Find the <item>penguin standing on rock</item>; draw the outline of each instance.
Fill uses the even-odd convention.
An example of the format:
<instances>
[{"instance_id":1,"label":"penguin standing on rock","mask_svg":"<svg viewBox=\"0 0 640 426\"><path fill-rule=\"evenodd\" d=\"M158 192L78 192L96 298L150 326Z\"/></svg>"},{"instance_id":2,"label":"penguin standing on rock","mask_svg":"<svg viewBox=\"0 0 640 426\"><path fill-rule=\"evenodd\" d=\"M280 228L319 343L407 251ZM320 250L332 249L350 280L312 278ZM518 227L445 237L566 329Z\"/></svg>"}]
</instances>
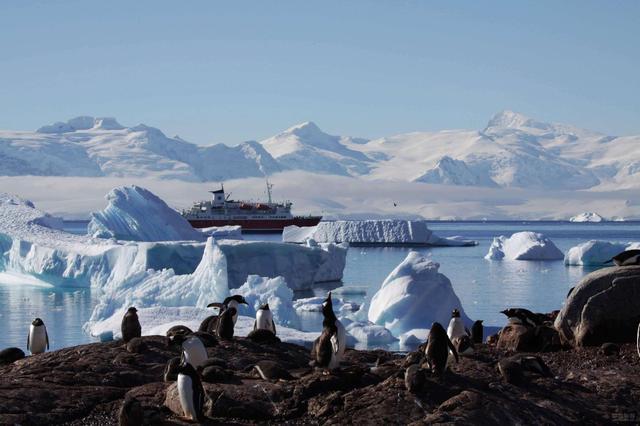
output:
<instances>
[{"instance_id":1,"label":"penguin standing on rock","mask_svg":"<svg viewBox=\"0 0 640 426\"><path fill-rule=\"evenodd\" d=\"M525 326L535 327L544 323L544 318L540 315L523 308L511 308L501 311L504 315L508 317L510 323L521 324Z\"/></svg>"},{"instance_id":2,"label":"penguin standing on rock","mask_svg":"<svg viewBox=\"0 0 640 426\"><path fill-rule=\"evenodd\" d=\"M425 350L425 354L427 362L431 371L441 377L443 377L446 369L449 352L450 349L458 363L459 360L458 354L456 349L449 338L442 325L438 322L434 322L431 327L428 337L428 342Z\"/></svg>"},{"instance_id":3,"label":"penguin standing on rock","mask_svg":"<svg viewBox=\"0 0 640 426\"><path fill-rule=\"evenodd\" d=\"M346 331L343 325L336 317L332 306L331 291L326 299L323 303L322 312L324 317L322 333L314 343L315 359L317 367L322 367L329 370L333 370L338 368L343 357L346 345Z\"/></svg>"},{"instance_id":4,"label":"penguin standing on rock","mask_svg":"<svg viewBox=\"0 0 640 426\"><path fill-rule=\"evenodd\" d=\"M226 298L223 302L224 310L230 308L234 308L235 312L233 315L233 324L236 325L237 317L239 309L239 305L242 304L248 305L248 303L244 297L240 295L234 295Z\"/></svg>"},{"instance_id":5,"label":"penguin standing on rock","mask_svg":"<svg viewBox=\"0 0 640 426\"><path fill-rule=\"evenodd\" d=\"M184 362L178 368L177 385L179 397L182 409L186 418L192 421L201 421L204 417L204 406L205 394L200 377L191 364Z\"/></svg>"},{"instance_id":6,"label":"penguin standing on rock","mask_svg":"<svg viewBox=\"0 0 640 426\"><path fill-rule=\"evenodd\" d=\"M450 340L453 341L455 338L467 335L464 324L460 316L460 313L458 309L454 309L452 312L451 319L448 326L447 333Z\"/></svg>"},{"instance_id":7,"label":"penguin standing on rock","mask_svg":"<svg viewBox=\"0 0 640 426\"><path fill-rule=\"evenodd\" d=\"M476 344L482 344L484 340L483 320L476 320L472 326L471 331L471 338L473 343Z\"/></svg>"},{"instance_id":8,"label":"penguin standing on rock","mask_svg":"<svg viewBox=\"0 0 640 426\"><path fill-rule=\"evenodd\" d=\"M205 347L202 341L197 336L191 335L186 336L182 335L177 335L172 338L171 342L174 344L179 344L181 347L181 360L183 363L187 363L191 365L196 369L200 368L208 358L208 355Z\"/></svg>"},{"instance_id":9,"label":"penguin standing on rock","mask_svg":"<svg viewBox=\"0 0 640 426\"><path fill-rule=\"evenodd\" d=\"M141 326L137 314L137 309L134 307L130 307L125 314L122 321L121 326L121 331L124 342L127 342L132 339L136 337L141 337Z\"/></svg>"},{"instance_id":10,"label":"penguin standing on rock","mask_svg":"<svg viewBox=\"0 0 640 426\"><path fill-rule=\"evenodd\" d=\"M43 322L40 318L35 318L31 325L28 336L27 344L27 348L32 354L36 354L43 353L49 349L49 343L48 334L45 326Z\"/></svg>"},{"instance_id":11,"label":"penguin standing on rock","mask_svg":"<svg viewBox=\"0 0 640 426\"><path fill-rule=\"evenodd\" d=\"M254 330L261 329L270 330L275 336L276 330L272 312L269 308L269 303L260 306L256 314L256 319L254 323Z\"/></svg>"},{"instance_id":12,"label":"penguin standing on rock","mask_svg":"<svg viewBox=\"0 0 640 426\"><path fill-rule=\"evenodd\" d=\"M234 334L234 328L235 324L234 317L237 317L237 311L235 307L228 307L222 311L217 321L216 328L216 335L221 339L232 339Z\"/></svg>"}]
</instances>

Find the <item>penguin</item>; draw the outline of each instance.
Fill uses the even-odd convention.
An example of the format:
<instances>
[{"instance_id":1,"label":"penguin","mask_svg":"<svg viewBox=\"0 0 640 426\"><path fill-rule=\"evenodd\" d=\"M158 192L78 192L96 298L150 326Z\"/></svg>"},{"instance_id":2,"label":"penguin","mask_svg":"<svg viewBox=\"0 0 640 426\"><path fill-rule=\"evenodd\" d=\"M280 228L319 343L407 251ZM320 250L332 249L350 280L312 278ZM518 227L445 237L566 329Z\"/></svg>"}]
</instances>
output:
<instances>
[{"instance_id":1,"label":"penguin","mask_svg":"<svg viewBox=\"0 0 640 426\"><path fill-rule=\"evenodd\" d=\"M522 308L510 308L500 312L509 318L509 322L534 327L539 325L543 325L544 321L539 314L536 314L526 309Z\"/></svg>"},{"instance_id":2,"label":"penguin","mask_svg":"<svg viewBox=\"0 0 640 426\"><path fill-rule=\"evenodd\" d=\"M637 349L638 355L640 358L640 324L639 322L637 333Z\"/></svg>"},{"instance_id":3,"label":"penguin","mask_svg":"<svg viewBox=\"0 0 640 426\"><path fill-rule=\"evenodd\" d=\"M134 307L129 307L123 318L121 325L121 331L124 342L127 342L132 339L136 337L141 337L141 326L137 314L137 309Z\"/></svg>"},{"instance_id":4,"label":"penguin","mask_svg":"<svg viewBox=\"0 0 640 426\"><path fill-rule=\"evenodd\" d=\"M36 354L43 353L49 349L49 343L48 334L45 326L43 322L40 318L35 318L31 324L27 342L27 348L32 354Z\"/></svg>"},{"instance_id":5,"label":"penguin","mask_svg":"<svg viewBox=\"0 0 640 426\"><path fill-rule=\"evenodd\" d=\"M472 326L471 330L471 334L472 342L475 344L482 344L484 340L483 320L476 320Z\"/></svg>"},{"instance_id":6,"label":"penguin","mask_svg":"<svg viewBox=\"0 0 640 426\"><path fill-rule=\"evenodd\" d=\"M254 330L259 329L265 329L271 331L275 336L276 332L275 324L273 318L272 312L269 308L269 303L260 306L256 314L256 319L254 323Z\"/></svg>"},{"instance_id":7,"label":"penguin","mask_svg":"<svg viewBox=\"0 0 640 426\"><path fill-rule=\"evenodd\" d=\"M185 336L193 333L192 330L187 327L183 325L177 325L170 328L170 329L166 331L166 336L169 337L177 335L185 335Z\"/></svg>"},{"instance_id":8,"label":"penguin","mask_svg":"<svg viewBox=\"0 0 640 426\"><path fill-rule=\"evenodd\" d=\"M167 363L165 367L163 378L165 382L173 381L177 381L177 369L181 363L181 359L179 357L175 357L170 359Z\"/></svg>"},{"instance_id":9,"label":"penguin","mask_svg":"<svg viewBox=\"0 0 640 426\"><path fill-rule=\"evenodd\" d=\"M452 343L442 325L438 322L434 322L431 327L428 337L428 342L425 350L425 354L427 362L431 371L441 377L443 377L446 369L449 352L449 348L454 356L457 363L459 360L457 351Z\"/></svg>"},{"instance_id":10,"label":"penguin","mask_svg":"<svg viewBox=\"0 0 640 426\"><path fill-rule=\"evenodd\" d=\"M460 316L460 313L458 309L454 309L451 315L451 319L448 326L447 333L448 336L451 341L455 338L467 335L464 324Z\"/></svg>"},{"instance_id":11,"label":"penguin","mask_svg":"<svg viewBox=\"0 0 640 426\"><path fill-rule=\"evenodd\" d=\"M235 295L228 297L223 301L223 305L225 310L232 307L237 311L233 314L233 324L236 324L239 307L240 304L244 304L248 305L248 303L244 297L240 295Z\"/></svg>"},{"instance_id":12,"label":"penguin","mask_svg":"<svg viewBox=\"0 0 640 426\"><path fill-rule=\"evenodd\" d=\"M625 266L640 265L640 249L633 249L631 250L627 250L620 253L610 259L604 263L609 263L613 262L617 266Z\"/></svg>"},{"instance_id":13,"label":"penguin","mask_svg":"<svg viewBox=\"0 0 640 426\"><path fill-rule=\"evenodd\" d=\"M191 335L187 336L181 335L177 335L172 338L172 344L181 344L181 361L191 364L196 369L200 368L208 358L208 355L205 347L202 341L197 336Z\"/></svg>"},{"instance_id":14,"label":"penguin","mask_svg":"<svg viewBox=\"0 0 640 426\"><path fill-rule=\"evenodd\" d=\"M224 339L232 339L234 334L234 329L235 321L233 320L234 316L237 316L237 311L235 307L228 307L222 311L217 321L216 330L216 334L219 338Z\"/></svg>"},{"instance_id":15,"label":"penguin","mask_svg":"<svg viewBox=\"0 0 640 426\"><path fill-rule=\"evenodd\" d=\"M190 363L184 362L178 367L177 386L181 406L186 418L192 421L201 421L204 417L203 411L205 395L201 380L197 372Z\"/></svg>"},{"instance_id":16,"label":"penguin","mask_svg":"<svg viewBox=\"0 0 640 426\"><path fill-rule=\"evenodd\" d=\"M199 327L198 331L204 332L208 332L214 334L216 330L216 326L219 315L223 309L223 303L211 303L207 305L208 309L210 307L218 308L218 313L207 317L202 321Z\"/></svg>"},{"instance_id":17,"label":"penguin","mask_svg":"<svg viewBox=\"0 0 640 426\"><path fill-rule=\"evenodd\" d=\"M336 317L332 307L331 292L329 292L327 299L323 302L322 311L324 317L322 333L314 343L315 351L316 365L329 370L333 370L338 368L343 357L346 344L346 331L343 325Z\"/></svg>"},{"instance_id":18,"label":"penguin","mask_svg":"<svg viewBox=\"0 0 640 426\"><path fill-rule=\"evenodd\" d=\"M405 371L404 379L406 388L409 392L414 393L420 391L423 386L425 382L425 377L422 370L420 369L418 364L411 364Z\"/></svg>"}]
</instances>

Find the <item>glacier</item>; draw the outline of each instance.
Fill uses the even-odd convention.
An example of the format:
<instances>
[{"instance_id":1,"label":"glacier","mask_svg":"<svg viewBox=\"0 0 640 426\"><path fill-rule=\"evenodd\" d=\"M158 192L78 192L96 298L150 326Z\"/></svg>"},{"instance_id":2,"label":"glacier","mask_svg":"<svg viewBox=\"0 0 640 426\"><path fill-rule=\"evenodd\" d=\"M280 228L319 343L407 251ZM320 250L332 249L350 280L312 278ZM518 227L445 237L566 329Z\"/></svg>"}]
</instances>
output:
<instances>
[{"instance_id":1,"label":"glacier","mask_svg":"<svg viewBox=\"0 0 640 426\"><path fill-rule=\"evenodd\" d=\"M439 264L428 259L417 252L411 251L407 256L387 277L372 298L368 309L367 316L369 321L387 328L397 339L403 334L414 329L430 328L432 323L436 321L446 326L450 320L453 309L458 309L465 324L470 327L472 322L465 313L459 298L455 293L449 279L443 274L438 272Z\"/></svg>"},{"instance_id":2,"label":"glacier","mask_svg":"<svg viewBox=\"0 0 640 426\"><path fill-rule=\"evenodd\" d=\"M580 244L569 249L564 258L565 265L586 266L594 266L603 265L610 260L616 255L626 250L636 249L640 249L640 242L629 242L625 243L619 242L612 242L597 240L590 240L590 241Z\"/></svg>"},{"instance_id":3,"label":"glacier","mask_svg":"<svg viewBox=\"0 0 640 426\"><path fill-rule=\"evenodd\" d=\"M495 237L490 247L485 259L490 260L555 260L563 259L564 255L549 238L539 233L526 231L514 233L509 237L503 236Z\"/></svg>"},{"instance_id":4,"label":"glacier","mask_svg":"<svg viewBox=\"0 0 640 426\"><path fill-rule=\"evenodd\" d=\"M594 212L585 212L578 215L574 216L569 219L570 222L601 222L605 220L603 217L598 214Z\"/></svg>"},{"instance_id":5,"label":"glacier","mask_svg":"<svg viewBox=\"0 0 640 426\"><path fill-rule=\"evenodd\" d=\"M312 227L299 227L294 225L285 227L282 238L284 242L303 243L307 241L329 243L348 243L352 245L408 245L453 246L470 246L477 245L476 241L464 239L463 237L455 237L443 238L436 235L429 229L425 221L396 220L351 220L323 221Z\"/></svg>"},{"instance_id":6,"label":"glacier","mask_svg":"<svg viewBox=\"0 0 640 426\"><path fill-rule=\"evenodd\" d=\"M203 233L193 228L188 221L153 193L144 188L132 185L112 189L105 197L108 202L108 206L101 211L92 213L87 230L88 234L96 238L114 238L119 240L140 241L168 241L191 240L202 241L206 238Z\"/></svg>"}]
</instances>

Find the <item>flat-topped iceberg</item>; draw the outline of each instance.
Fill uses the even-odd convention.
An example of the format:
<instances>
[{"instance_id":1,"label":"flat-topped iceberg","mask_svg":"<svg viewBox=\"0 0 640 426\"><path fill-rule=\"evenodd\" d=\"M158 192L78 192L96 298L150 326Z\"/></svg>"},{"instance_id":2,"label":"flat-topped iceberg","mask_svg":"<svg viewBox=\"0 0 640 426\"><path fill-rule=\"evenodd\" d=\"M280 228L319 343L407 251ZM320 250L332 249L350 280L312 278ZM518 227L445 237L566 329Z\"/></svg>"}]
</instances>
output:
<instances>
[{"instance_id":1,"label":"flat-topped iceberg","mask_svg":"<svg viewBox=\"0 0 640 426\"><path fill-rule=\"evenodd\" d=\"M640 249L640 242L629 242L625 243L619 242L612 242L597 240L592 240L573 247L565 255L564 261L565 265L590 266L602 265L609 261L618 254L626 250L636 249Z\"/></svg>"},{"instance_id":2,"label":"flat-topped iceberg","mask_svg":"<svg viewBox=\"0 0 640 426\"><path fill-rule=\"evenodd\" d=\"M585 212L578 215L574 216L570 218L570 222L591 222L596 223L604 221L604 218L598 214L594 212Z\"/></svg>"},{"instance_id":3,"label":"flat-topped iceberg","mask_svg":"<svg viewBox=\"0 0 640 426\"><path fill-rule=\"evenodd\" d=\"M341 220L321 222L317 226L309 227L287 226L283 232L283 242L302 243L310 239L318 242L331 243L348 243L352 245L402 245L467 246L477 245L476 241L466 240L461 237L443 238L433 234L425 221L397 220L358 220L348 221Z\"/></svg>"},{"instance_id":4,"label":"flat-topped iceberg","mask_svg":"<svg viewBox=\"0 0 640 426\"><path fill-rule=\"evenodd\" d=\"M206 237L203 233L193 228L178 212L171 208L161 199L146 189L133 185L114 188L106 196L108 204L104 210L92 213L87 230L88 234L97 238L114 238L119 240L140 241L169 241L190 240L203 241Z\"/></svg>"},{"instance_id":5,"label":"flat-topped iceberg","mask_svg":"<svg viewBox=\"0 0 640 426\"><path fill-rule=\"evenodd\" d=\"M419 253L412 251L407 256L387 277L373 297L368 310L368 319L373 323L383 326L391 331L394 336L398 337L404 333L414 329L430 328L435 320L446 326L450 320L452 309L458 309L464 322L470 326L472 322L465 313L449 279L443 274L438 272L439 264L424 257Z\"/></svg>"},{"instance_id":6,"label":"flat-topped iceberg","mask_svg":"<svg viewBox=\"0 0 640 426\"><path fill-rule=\"evenodd\" d=\"M564 255L555 245L552 241L543 234L525 231L512 234L511 237L501 236L495 237L485 258L489 260L556 260L563 259Z\"/></svg>"}]
</instances>

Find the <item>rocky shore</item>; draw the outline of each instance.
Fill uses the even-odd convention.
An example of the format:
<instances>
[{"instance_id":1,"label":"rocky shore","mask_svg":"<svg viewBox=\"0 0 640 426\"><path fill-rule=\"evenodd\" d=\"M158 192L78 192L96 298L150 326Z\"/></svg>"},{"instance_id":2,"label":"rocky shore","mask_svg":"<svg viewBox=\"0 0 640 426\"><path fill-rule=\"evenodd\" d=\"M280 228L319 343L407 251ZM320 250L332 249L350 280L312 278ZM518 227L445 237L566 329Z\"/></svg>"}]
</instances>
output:
<instances>
[{"instance_id":1,"label":"rocky shore","mask_svg":"<svg viewBox=\"0 0 640 426\"><path fill-rule=\"evenodd\" d=\"M252 424L261 422L299 424L470 424L484 423L513 424L595 424L640 422L640 360L633 344L561 350L536 354L550 370L550 375L518 367L524 352L517 353L487 344L477 345L474 353L451 365L443 381L425 372L425 383L415 394L405 389L405 367L422 361L421 352L402 354L378 350L366 351L348 350L340 371L328 375L309 367L310 354L307 348L287 343L257 343L242 337L227 341L212 341L207 350L210 358L202 373L207 398L205 424ZM84 345L28 357L0 367L0 424L43 425L189 424L182 419L175 385L170 376L165 380L165 367L171 359L179 356L178 350L168 345L168 338L161 336L147 336L124 344L120 341ZM268 380L261 378L254 366L259 362Z\"/></svg>"}]
</instances>

